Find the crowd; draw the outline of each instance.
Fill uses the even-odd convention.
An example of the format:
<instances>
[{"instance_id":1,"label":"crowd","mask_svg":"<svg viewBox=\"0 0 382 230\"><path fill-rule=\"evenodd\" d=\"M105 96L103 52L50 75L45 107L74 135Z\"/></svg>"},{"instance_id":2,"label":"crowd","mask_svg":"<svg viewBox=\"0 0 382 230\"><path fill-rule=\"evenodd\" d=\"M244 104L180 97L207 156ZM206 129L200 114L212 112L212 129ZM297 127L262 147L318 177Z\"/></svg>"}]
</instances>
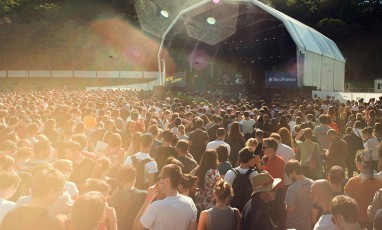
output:
<instances>
[{"instance_id":1,"label":"crowd","mask_svg":"<svg viewBox=\"0 0 382 230\"><path fill-rule=\"evenodd\" d=\"M166 230L195 229L229 230L252 229L270 230L275 229L317 230L324 229L382 229L382 98L342 102L332 97L319 98L297 93L264 95L241 94L237 97L228 97L216 92L201 93L181 92L147 92L127 90L111 90L101 91L71 90L61 89L34 91L17 90L0 92L0 229L18 230L31 229L41 230L160 229Z\"/></svg>"}]
</instances>

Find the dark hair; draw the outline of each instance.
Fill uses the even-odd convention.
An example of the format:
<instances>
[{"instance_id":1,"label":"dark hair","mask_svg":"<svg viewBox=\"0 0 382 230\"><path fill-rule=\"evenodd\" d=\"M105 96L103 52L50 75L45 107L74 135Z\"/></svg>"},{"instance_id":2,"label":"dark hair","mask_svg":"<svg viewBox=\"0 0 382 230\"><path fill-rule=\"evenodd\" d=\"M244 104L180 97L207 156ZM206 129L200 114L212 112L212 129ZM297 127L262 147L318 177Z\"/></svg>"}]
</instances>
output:
<instances>
[{"instance_id":1,"label":"dark hair","mask_svg":"<svg viewBox=\"0 0 382 230\"><path fill-rule=\"evenodd\" d=\"M104 195L99 192L93 191L81 195L78 199L74 204L72 208L71 215L71 219L76 229L87 230L91 230L96 228L100 223L104 214L106 206L106 199Z\"/></svg>"},{"instance_id":2,"label":"dark hair","mask_svg":"<svg viewBox=\"0 0 382 230\"><path fill-rule=\"evenodd\" d=\"M243 134L240 130L240 126L238 122L234 121L231 125L228 133L227 142L241 141L245 142L245 139Z\"/></svg>"},{"instance_id":3,"label":"dark hair","mask_svg":"<svg viewBox=\"0 0 382 230\"><path fill-rule=\"evenodd\" d=\"M285 171L286 175L289 175L293 173L294 172L298 175L302 175L303 171L302 172L302 167L299 161L295 160L289 160L285 165Z\"/></svg>"},{"instance_id":4,"label":"dark hair","mask_svg":"<svg viewBox=\"0 0 382 230\"><path fill-rule=\"evenodd\" d=\"M199 177L198 182L199 189L203 190L204 188L205 176L208 170L213 169L217 169L217 154L215 150L210 149L205 151L200 161L200 164L197 169L195 175Z\"/></svg>"},{"instance_id":5,"label":"dark hair","mask_svg":"<svg viewBox=\"0 0 382 230\"><path fill-rule=\"evenodd\" d=\"M110 191L110 185L106 182L102 180L93 178L87 178L85 182L83 188L83 192L98 191L96 192L107 193Z\"/></svg>"},{"instance_id":6,"label":"dark hair","mask_svg":"<svg viewBox=\"0 0 382 230\"><path fill-rule=\"evenodd\" d=\"M179 140L176 145L176 147L179 151L183 153L188 151L189 146L189 142L186 140Z\"/></svg>"},{"instance_id":7,"label":"dark hair","mask_svg":"<svg viewBox=\"0 0 382 230\"><path fill-rule=\"evenodd\" d=\"M216 136L219 137L224 136L226 134L226 130L222 127L221 127L219 128L218 128L216 132Z\"/></svg>"},{"instance_id":8,"label":"dark hair","mask_svg":"<svg viewBox=\"0 0 382 230\"><path fill-rule=\"evenodd\" d=\"M195 120L195 127L197 128L201 128L203 125L203 120L199 118Z\"/></svg>"},{"instance_id":9,"label":"dark hair","mask_svg":"<svg viewBox=\"0 0 382 230\"><path fill-rule=\"evenodd\" d=\"M217 155L218 153L218 158L219 162L224 162L228 160L228 158L229 154L228 149L227 147L223 145L219 145L216 149Z\"/></svg>"},{"instance_id":10,"label":"dark hair","mask_svg":"<svg viewBox=\"0 0 382 230\"><path fill-rule=\"evenodd\" d=\"M272 138L267 138L263 140L263 143L265 143L275 151L276 151L278 147L278 143L277 143L276 139Z\"/></svg>"},{"instance_id":11,"label":"dark hair","mask_svg":"<svg viewBox=\"0 0 382 230\"><path fill-rule=\"evenodd\" d=\"M344 218L345 222L352 223L358 223L359 217L358 205L354 199L348 196L343 195L339 195L334 197L331 203L331 209L330 209L333 216L337 215L341 215Z\"/></svg>"},{"instance_id":12,"label":"dark hair","mask_svg":"<svg viewBox=\"0 0 382 230\"><path fill-rule=\"evenodd\" d=\"M164 130L162 133L162 135L163 141L170 142L173 140L174 134L169 130Z\"/></svg>"},{"instance_id":13,"label":"dark hair","mask_svg":"<svg viewBox=\"0 0 382 230\"><path fill-rule=\"evenodd\" d=\"M244 148L240 150L238 154L239 154L239 159L241 163L248 163L250 159L251 160L254 156L254 150L250 147L244 147Z\"/></svg>"},{"instance_id":14,"label":"dark hair","mask_svg":"<svg viewBox=\"0 0 382 230\"><path fill-rule=\"evenodd\" d=\"M342 183L345 178L345 172L343 168L337 165L332 167L331 167L328 173L328 178L332 184L339 185Z\"/></svg>"},{"instance_id":15,"label":"dark hair","mask_svg":"<svg viewBox=\"0 0 382 230\"><path fill-rule=\"evenodd\" d=\"M120 185L124 185L129 182L133 182L135 180L136 176L136 171L134 167L132 166L121 166L118 171L117 178L118 182Z\"/></svg>"},{"instance_id":16,"label":"dark hair","mask_svg":"<svg viewBox=\"0 0 382 230\"><path fill-rule=\"evenodd\" d=\"M65 186L65 176L59 170L51 168L45 168L34 175L31 190L32 188L32 198L34 197L41 198L46 197L52 190L57 191L64 190Z\"/></svg>"},{"instance_id":17,"label":"dark hair","mask_svg":"<svg viewBox=\"0 0 382 230\"><path fill-rule=\"evenodd\" d=\"M177 189L182 180L183 176L181 167L179 165L173 164L167 164L169 165L166 165L162 168L162 172L161 172L164 176L168 176L169 177L171 182L171 186L173 189Z\"/></svg>"}]
</instances>

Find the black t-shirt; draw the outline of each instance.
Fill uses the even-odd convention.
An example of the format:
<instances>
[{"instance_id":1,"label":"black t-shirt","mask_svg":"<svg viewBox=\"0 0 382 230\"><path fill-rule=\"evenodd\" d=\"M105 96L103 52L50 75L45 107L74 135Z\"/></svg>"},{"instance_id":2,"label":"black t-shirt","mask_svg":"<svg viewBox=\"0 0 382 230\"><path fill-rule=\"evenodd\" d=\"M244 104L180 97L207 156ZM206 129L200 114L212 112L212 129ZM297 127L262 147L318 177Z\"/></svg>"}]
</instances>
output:
<instances>
[{"instance_id":1,"label":"black t-shirt","mask_svg":"<svg viewBox=\"0 0 382 230\"><path fill-rule=\"evenodd\" d=\"M30 229L39 230L64 230L64 229L60 222L57 218L53 216L48 213L47 209L36 207L28 207L22 206L16 208L12 210L6 215L2 224L0 227L0 230L32 230Z\"/></svg>"},{"instance_id":2,"label":"black t-shirt","mask_svg":"<svg viewBox=\"0 0 382 230\"><path fill-rule=\"evenodd\" d=\"M146 190L140 190L136 188L125 189L120 191L110 198L108 202L110 206L115 208L118 220L117 224L119 229L128 230L132 229L133 224L135 218L146 198L147 194Z\"/></svg>"},{"instance_id":3,"label":"black t-shirt","mask_svg":"<svg viewBox=\"0 0 382 230\"><path fill-rule=\"evenodd\" d=\"M193 169L197 167L197 162L195 160L188 157L180 156L176 157L176 159L177 159L184 165L183 172L185 174L186 174L190 173Z\"/></svg>"},{"instance_id":4,"label":"black t-shirt","mask_svg":"<svg viewBox=\"0 0 382 230\"><path fill-rule=\"evenodd\" d=\"M270 214L269 209L263 201L256 197L254 197L248 201L243 210L243 229L257 229L276 230L276 228L274 224Z\"/></svg>"},{"instance_id":5,"label":"black t-shirt","mask_svg":"<svg viewBox=\"0 0 382 230\"><path fill-rule=\"evenodd\" d=\"M175 157L177 156L177 152L174 147L169 147L159 146L155 148L154 153L154 158L157 163L158 168L158 172L160 172L164 165L168 157Z\"/></svg>"},{"instance_id":6,"label":"black t-shirt","mask_svg":"<svg viewBox=\"0 0 382 230\"><path fill-rule=\"evenodd\" d=\"M73 171L71 176L69 180L73 182L77 185L78 188L80 188L85 181L86 179L91 177L95 166L95 162L89 158L85 157L85 159L79 164L77 164L73 163Z\"/></svg>"},{"instance_id":7,"label":"black t-shirt","mask_svg":"<svg viewBox=\"0 0 382 230\"><path fill-rule=\"evenodd\" d=\"M196 161L199 162L202 156L206 149L206 140L208 143L209 138L208 133L205 131L199 130L195 130L189 134L189 141L193 142L190 148L190 152L193 156Z\"/></svg>"}]
</instances>

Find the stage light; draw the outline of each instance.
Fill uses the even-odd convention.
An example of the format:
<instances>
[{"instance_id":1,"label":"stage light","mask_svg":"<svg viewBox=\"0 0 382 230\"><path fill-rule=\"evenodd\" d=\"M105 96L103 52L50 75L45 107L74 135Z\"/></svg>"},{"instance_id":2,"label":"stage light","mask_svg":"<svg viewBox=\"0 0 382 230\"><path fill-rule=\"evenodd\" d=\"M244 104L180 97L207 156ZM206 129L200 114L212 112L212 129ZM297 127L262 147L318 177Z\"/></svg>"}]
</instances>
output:
<instances>
[{"instance_id":1,"label":"stage light","mask_svg":"<svg viewBox=\"0 0 382 230\"><path fill-rule=\"evenodd\" d=\"M216 19L213 17L208 17L207 19L207 23L211 25L214 25L216 23Z\"/></svg>"},{"instance_id":2,"label":"stage light","mask_svg":"<svg viewBox=\"0 0 382 230\"><path fill-rule=\"evenodd\" d=\"M169 13L167 11L163 10L161 10L160 13L164 18L168 18L169 17Z\"/></svg>"}]
</instances>

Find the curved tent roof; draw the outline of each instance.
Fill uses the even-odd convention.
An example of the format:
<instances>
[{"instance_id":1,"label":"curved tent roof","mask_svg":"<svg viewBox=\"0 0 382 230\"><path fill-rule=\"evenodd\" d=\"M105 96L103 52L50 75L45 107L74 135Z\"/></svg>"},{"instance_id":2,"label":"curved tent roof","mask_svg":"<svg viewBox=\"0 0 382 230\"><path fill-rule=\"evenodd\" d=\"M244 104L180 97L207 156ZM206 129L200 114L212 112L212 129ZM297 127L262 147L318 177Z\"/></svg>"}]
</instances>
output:
<instances>
[{"instance_id":1,"label":"curved tent roof","mask_svg":"<svg viewBox=\"0 0 382 230\"><path fill-rule=\"evenodd\" d=\"M282 22L297 46L298 46L300 50L305 50L325 56L329 57L342 62L346 62L345 59L335 43L330 39L319 32L308 26L285 14L273 8L258 1L255 0L246 2L251 2L260 8L273 16L278 19Z\"/></svg>"}]
</instances>

